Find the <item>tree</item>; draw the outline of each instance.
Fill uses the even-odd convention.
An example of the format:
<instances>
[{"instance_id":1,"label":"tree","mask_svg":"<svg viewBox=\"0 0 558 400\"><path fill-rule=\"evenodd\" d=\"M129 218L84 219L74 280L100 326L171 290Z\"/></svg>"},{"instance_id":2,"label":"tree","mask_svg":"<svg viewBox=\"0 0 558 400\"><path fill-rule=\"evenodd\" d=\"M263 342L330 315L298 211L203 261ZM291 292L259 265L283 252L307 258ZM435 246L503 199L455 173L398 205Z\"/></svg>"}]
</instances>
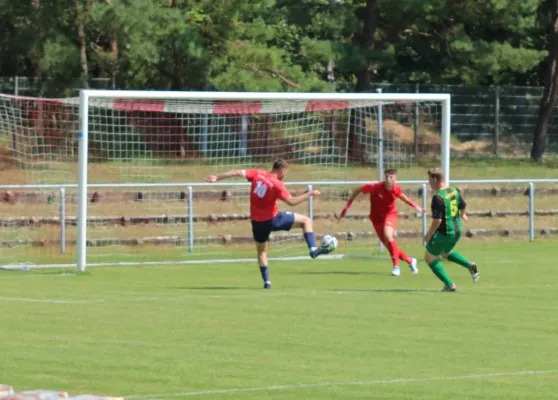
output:
<instances>
[{"instance_id":1,"label":"tree","mask_svg":"<svg viewBox=\"0 0 558 400\"><path fill-rule=\"evenodd\" d=\"M356 73L357 81L355 91L358 92L365 92L370 90L371 86L371 75L373 67L372 52L375 48L377 21L377 0L367 0L365 5L357 10L358 15L362 22L362 31L356 35L355 40L363 56L363 64Z\"/></svg>"},{"instance_id":2,"label":"tree","mask_svg":"<svg viewBox=\"0 0 558 400\"><path fill-rule=\"evenodd\" d=\"M120 88L155 89L329 91L367 91L375 82L495 84L536 84L546 45L537 23L537 13L541 0L263 0L0 0L0 75L25 75L48 79L52 84L41 94L50 95L68 94L61 89L76 87L76 81L90 77L117 77Z\"/></svg>"},{"instance_id":3,"label":"tree","mask_svg":"<svg viewBox=\"0 0 558 400\"><path fill-rule=\"evenodd\" d=\"M292 10L285 1L264 0L257 2L248 2L241 0L224 1L217 11L213 1L209 1L203 10L212 22L204 33L213 39L212 54L208 77L213 87L218 90L283 91L324 91L332 89L320 73L305 63L301 62L301 41L304 37L301 33L304 27L290 20Z\"/></svg>"},{"instance_id":4,"label":"tree","mask_svg":"<svg viewBox=\"0 0 558 400\"><path fill-rule=\"evenodd\" d=\"M89 88L89 71L87 53L87 45L85 31L84 21L85 7L90 6L90 0L86 0L87 2L84 6L82 0L75 0L75 7L74 11L78 42L79 42L79 48L81 71L81 88Z\"/></svg>"},{"instance_id":5,"label":"tree","mask_svg":"<svg viewBox=\"0 0 558 400\"><path fill-rule=\"evenodd\" d=\"M124 0L102 0L94 3L88 13L87 31L93 52L92 59L98 75L118 78L120 88L133 89L154 89L169 90L202 89L209 57L192 16L192 12L186 8L184 1Z\"/></svg>"},{"instance_id":6,"label":"tree","mask_svg":"<svg viewBox=\"0 0 558 400\"><path fill-rule=\"evenodd\" d=\"M556 97L558 93L558 0L546 0L543 6L546 17L546 23L548 39L549 62L544 79L544 88L540 103L539 111L533 137L533 141L531 151L531 159L539 163L543 162L543 157L547 142L547 133L549 120L556 102Z\"/></svg>"},{"instance_id":7,"label":"tree","mask_svg":"<svg viewBox=\"0 0 558 400\"><path fill-rule=\"evenodd\" d=\"M546 51L540 48L540 42L532 38L540 32L537 23L538 8L542 0L449 0L432 2L427 0L407 0L398 2L378 0L380 13L378 28L385 35L384 39L391 47L395 62L390 68L380 70L378 78L392 82L447 83L481 85L513 83L516 76L525 74L537 67L546 55Z\"/></svg>"},{"instance_id":8,"label":"tree","mask_svg":"<svg viewBox=\"0 0 558 400\"><path fill-rule=\"evenodd\" d=\"M8 0L0 0L0 76L27 75L34 75L35 72L31 66L29 60L32 51L37 38L38 31L36 26L33 26L33 22L30 18L35 9L30 2L15 2Z\"/></svg>"}]
</instances>

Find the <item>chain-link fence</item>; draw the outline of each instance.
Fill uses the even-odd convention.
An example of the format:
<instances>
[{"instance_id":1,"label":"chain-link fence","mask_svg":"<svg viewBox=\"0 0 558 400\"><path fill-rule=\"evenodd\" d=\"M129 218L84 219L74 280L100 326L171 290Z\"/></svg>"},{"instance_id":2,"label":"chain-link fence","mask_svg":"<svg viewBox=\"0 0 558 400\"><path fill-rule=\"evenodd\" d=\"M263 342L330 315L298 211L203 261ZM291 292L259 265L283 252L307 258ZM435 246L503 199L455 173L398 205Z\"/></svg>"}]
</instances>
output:
<instances>
[{"instance_id":1,"label":"chain-link fence","mask_svg":"<svg viewBox=\"0 0 558 400\"><path fill-rule=\"evenodd\" d=\"M454 155L494 155L502 157L525 156L529 154L538 113L543 87L493 86L434 85L411 84L372 84L371 91L381 90L385 93L450 93L452 97L452 150ZM25 96L42 96L53 83L47 80L23 77L0 77L0 93L15 94ZM547 155L558 155L558 111L549 120ZM110 78L92 78L89 83L92 89L118 89L116 82ZM70 96L77 96L81 83L78 79L64 91ZM353 88L338 88L339 91L348 91Z\"/></svg>"},{"instance_id":2,"label":"chain-link fence","mask_svg":"<svg viewBox=\"0 0 558 400\"><path fill-rule=\"evenodd\" d=\"M452 97L452 138L456 139L451 146L460 153L505 156L524 156L529 154L539 109L539 103L543 91L543 87L495 86L432 85L407 84L372 84L372 92L380 89L385 93L449 93ZM549 120L548 131L548 144L546 154L558 154L558 111Z\"/></svg>"},{"instance_id":3,"label":"chain-link fence","mask_svg":"<svg viewBox=\"0 0 558 400\"><path fill-rule=\"evenodd\" d=\"M20 76L8 77L0 77L0 93L17 95L22 96L43 97L47 93L51 93L53 86L59 83L47 79L24 77ZM89 81L89 87L92 89L116 89L116 81L112 78L91 78ZM82 84L81 80L75 80L66 86L68 87L64 91L67 96L77 96Z\"/></svg>"}]
</instances>

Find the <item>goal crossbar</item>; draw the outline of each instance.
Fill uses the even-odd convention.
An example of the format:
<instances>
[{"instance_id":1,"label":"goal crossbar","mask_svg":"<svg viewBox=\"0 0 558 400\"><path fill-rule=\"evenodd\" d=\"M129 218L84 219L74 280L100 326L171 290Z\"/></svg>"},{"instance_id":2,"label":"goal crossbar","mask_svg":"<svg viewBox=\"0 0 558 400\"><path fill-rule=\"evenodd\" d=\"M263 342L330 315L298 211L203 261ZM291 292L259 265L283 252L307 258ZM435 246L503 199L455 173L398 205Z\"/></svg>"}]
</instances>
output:
<instances>
[{"instance_id":1,"label":"goal crossbar","mask_svg":"<svg viewBox=\"0 0 558 400\"><path fill-rule=\"evenodd\" d=\"M223 101L278 100L313 100L336 101L336 100L355 101L375 100L388 102L397 101L415 102L416 101L437 101L442 102L451 100L451 95L442 93L353 93L301 93L279 92L229 92L163 91L113 90L101 90L88 89L80 91L80 98L109 98L132 99L158 99L181 100L219 100Z\"/></svg>"}]
</instances>

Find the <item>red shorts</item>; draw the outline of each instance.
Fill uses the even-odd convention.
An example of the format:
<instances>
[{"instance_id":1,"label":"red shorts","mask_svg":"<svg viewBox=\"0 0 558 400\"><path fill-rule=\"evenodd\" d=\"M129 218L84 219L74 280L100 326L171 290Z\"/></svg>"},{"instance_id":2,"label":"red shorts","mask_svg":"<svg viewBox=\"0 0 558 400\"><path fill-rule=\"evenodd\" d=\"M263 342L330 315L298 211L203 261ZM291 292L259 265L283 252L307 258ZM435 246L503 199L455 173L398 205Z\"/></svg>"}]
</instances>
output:
<instances>
[{"instance_id":1,"label":"red shorts","mask_svg":"<svg viewBox=\"0 0 558 400\"><path fill-rule=\"evenodd\" d=\"M375 219L369 218L376 232L378 237L381 241L385 243L384 230L384 226L391 226L396 231L397 219L397 214L389 214L383 219Z\"/></svg>"}]
</instances>

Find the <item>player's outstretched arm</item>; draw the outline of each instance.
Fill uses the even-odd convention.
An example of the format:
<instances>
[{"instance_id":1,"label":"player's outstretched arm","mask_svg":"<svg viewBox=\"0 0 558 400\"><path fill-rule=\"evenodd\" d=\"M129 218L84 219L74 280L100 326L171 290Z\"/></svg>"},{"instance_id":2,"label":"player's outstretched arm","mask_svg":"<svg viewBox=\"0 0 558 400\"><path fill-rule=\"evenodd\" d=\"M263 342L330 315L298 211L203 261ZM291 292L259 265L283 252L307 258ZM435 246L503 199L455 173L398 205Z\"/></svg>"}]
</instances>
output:
<instances>
[{"instance_id":1,"label":"player's outstretched arm","mask_svg":"<svg viewBox=\"0 0 558 400\"><path fill-rule=\"evenodd\" d=\"M224 173L219 174L215 175L209 175L205 180L208 182L216 182L221 180L240 176L240 177L245 176L245 174L244 170L231 170Z\"/></svg>"},{"instance_id":2,"label":"player's outstretched arm","mask_svg":"<svg viewBox=\"0 0 558 400\"><path fill-rule=\"evenodd\" d=\"M428 211L426 209L420 206L405 195L406 194L400 193L402 194L398 197L410 206L414 208L418 211L424 212Z\"/></svg>"},{"instance_id":3,"label":"player's outstretched arm","mask_svg":"<svg viewBox=\"0 0 558 400\"><path fill-rule=\"evenodd\" d=\"M346 215L349 209L353 202L358 196L362 191L361 187L360 186L356 188L355 188L346 203L338 218L341 219Z\"/></svg>"},{"instance_id":4,"label":"player's outstretched arm","mask_svg":"<svg viewBox=\"0 0 558 400\"><path fill-rule=\"evenodd\" d=\"M312 190L301 195L294 197L290 196L282 200L290 206L295 206L305 201L309 198L313 196L319 196L320 192L317 190Z\"/></svg>"}]
</instances>

